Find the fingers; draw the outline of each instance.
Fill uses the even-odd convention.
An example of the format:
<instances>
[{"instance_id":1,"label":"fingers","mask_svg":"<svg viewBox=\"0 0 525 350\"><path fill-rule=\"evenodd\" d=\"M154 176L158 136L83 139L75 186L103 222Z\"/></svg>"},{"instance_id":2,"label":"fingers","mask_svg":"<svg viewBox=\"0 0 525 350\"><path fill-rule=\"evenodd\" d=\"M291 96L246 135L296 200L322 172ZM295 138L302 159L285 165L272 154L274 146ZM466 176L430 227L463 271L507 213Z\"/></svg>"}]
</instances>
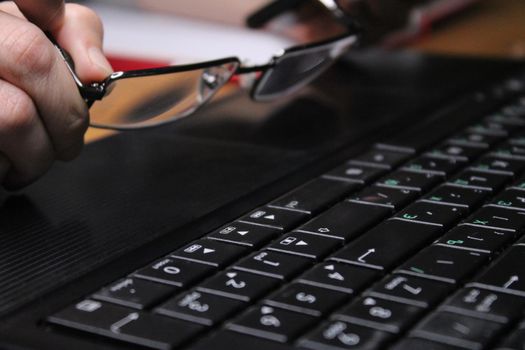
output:
<instances>
[{"instance_id":1,"label":"fingers","mask_svg":"<svg viewBox=\"0 0 525 350\"><path fill-rule=\"evenodd\" d=\"M56 50L40 29L26 21L7 14L0 12L0 53L0 78L17 87L30 97L36 108L52 142L56 157L63 160L68 160L79 154L83 144L83 136L88 124L87 108L80 96L77 88L66 66ZM7 127L13 127L9 123Z\"/></svg>"},{"instance_id":2,"label":"fingers","mask_svg":"<svg viewBox=\"0 0 525 350\"><path fill-rule=\"evenodd\" d=\"M14 0L18 7L28 20L35 24L44 31L49 31L53 32L57 30L62 26L64 19L65 6L63 0Z\"/></svg>"},{"instance_id":3,"label":"fingers","mask_svg":"<svg viewBox=\"0 0 525 350\"><path fill-rule=\"evenodd\" d=\"M17 188L33 181L48 169L54 159L67 160L74 158L80 151L83 145L83 137L88 125L88 114L86 104L82 99L68 69L56 49L47 38L41 29L49 30L63 48L70 52L75 62L78 75L86 83L103 80L113 71L102 53L102 26L97 16L90 10L78 5L70 4L64 8L62 1L44 0L18 0L14 2L0 2L0 86L0 181L6 188ZM40 27L28 22L28 18Z\"/></svg>"},{"instance_id":4,"label":"fingers","mask_svg":"<svg viewBox=\"0 0 525 350\"><path fill-rule=\"evenodd\" d=\"M85 7L74 4L69 4L66 8L66 14L64 22L59 31L53 33L56 39L65 50L69 52L75 63L76 73L84 83L97 82L103 80L112 73L112 69L109 63L105 57L102 50L103 38L103 26L98 16L91 10Z\"/></svg>"},{"instance_id":5,"label":"fingers","mask_svg":"<svg viewBox=\"0 0 525 350\"><path fill-rule=\"evenodd\" d=\"M30 97L22 90L0 79L0 99L2 103L0 110L0 180L6 188L14 189L29 184L48 169L54 157L54 152L53 148L43 124L39 117L36 107Z\"/></svg>"}]
</instances>

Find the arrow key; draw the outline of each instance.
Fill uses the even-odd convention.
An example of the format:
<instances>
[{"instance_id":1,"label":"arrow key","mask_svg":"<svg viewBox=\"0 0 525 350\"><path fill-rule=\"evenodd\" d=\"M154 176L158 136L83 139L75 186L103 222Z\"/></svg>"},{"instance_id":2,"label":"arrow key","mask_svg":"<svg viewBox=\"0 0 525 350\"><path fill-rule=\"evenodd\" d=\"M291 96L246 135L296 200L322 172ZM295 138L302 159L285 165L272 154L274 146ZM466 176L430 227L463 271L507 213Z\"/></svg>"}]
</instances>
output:
<instances>
[{"instance_id":1,"label":"arrow key","mask_svg":"<svg viewBox=\"0 0 525 350\"><path fill-rule=\"evenodd\" d=\"M275 242L268 247L269 250L277 251L306 257L316 259L321 259L332 251L341 246L342 246L342 241L337 239L303 232L292 232L275 241Z\"/></svg>"},{"instance_id":2,"label":"arrow key","mask_svg":"<svg viewBox=\"0 0 525 350\"><path fill-rule=\"evenodd\" d=\"M304 213L283 209L266 207L262 207L240 218L239 221L252 224L264 226L281 230L289 230L307 220L310 216Z\"/></svg>"},{"instance_id":3,"label":"arrow key","mask_svg":"<svg viewBox=\"0 0 525 350\"><path fill-rule=\"evenodd\" d=\"M211 239L237 244L250 247L257 247L267 242L277 235L281 233L279 229L244 223L236 221L212 232L207 237Z\"/></svg>"},{"instance_id":4,"label":"arrow key","mask_svg":"<svg viewBox=\"0 0 525 350\"><path fill-rule=\"evenodd\" d=\"M373 270L362 267L341 264L333 262L327 262L329 263L318 264L312 269L306 272L296 280L301 283L312 285L328 289L339 291L350 294L355 294L362 290L380 277L380 273Z\"/></svg>"},{"instance_id":5,"label":"arrow key","mask_svg":"<svg viewBox=\"0 0 525 350\"><path fill-rule=\"evenodd\" d=\"M217 267L221 267L226 265L247 252L247 248L241 247L236 245L223 243L217 241L205 239L200 239L189 244L172 253L172 257L188 260Z\"/></svg>"}]
</instances>

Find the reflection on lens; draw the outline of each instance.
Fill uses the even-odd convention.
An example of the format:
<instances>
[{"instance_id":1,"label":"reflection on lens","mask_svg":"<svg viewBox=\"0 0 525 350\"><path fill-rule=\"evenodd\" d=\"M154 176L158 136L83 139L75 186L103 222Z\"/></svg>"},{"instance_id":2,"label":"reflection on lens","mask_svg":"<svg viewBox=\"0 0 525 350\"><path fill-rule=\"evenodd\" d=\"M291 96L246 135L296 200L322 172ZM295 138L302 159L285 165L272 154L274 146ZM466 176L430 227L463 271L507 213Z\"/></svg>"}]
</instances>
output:
<instances>
[{"instance_id":1,"label":"reflection on lens","mask_svg":"<svg viewBox=\"0 0 525 350\"><path fill-rule=\"evenodd\" d=\"M292 49L286 52L274 62L274 66L266 71L260 79L254 89L253 98L259 101L269 100L283 94L288 94L294 92L312 81L333 64L336 59L349 49L356 40L356 36L346 36L340 39L330 42L326 44L312 47Z\"/></svg>"},{"instance_id":2,"label":"reflection on lens","mask_svg":"<svg viewBox=\"0 0 525 350\"><path fill-rule=\"evenodd\" d=\"M135 76L123 75L110 82L108 86L108 94L101 100L94 103L90 110L90 120L92 126L119 129L137 128L157 125L179 119L192 113L200 106L206 102L231 78L238 66L238 62L230 62L220 65L180 72Z\"/></svg>"}]
</instances>

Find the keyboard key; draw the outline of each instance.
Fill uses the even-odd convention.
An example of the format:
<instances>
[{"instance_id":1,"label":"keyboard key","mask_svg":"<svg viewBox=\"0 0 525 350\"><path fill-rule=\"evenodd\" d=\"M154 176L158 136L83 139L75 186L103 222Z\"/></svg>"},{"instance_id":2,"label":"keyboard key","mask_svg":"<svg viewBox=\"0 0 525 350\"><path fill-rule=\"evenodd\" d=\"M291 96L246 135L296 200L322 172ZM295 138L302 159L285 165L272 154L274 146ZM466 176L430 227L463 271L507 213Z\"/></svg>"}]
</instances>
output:
<instances>
[{"instance_id":1,"label":"keyboard key","mask_svg":"<svg viewBox=\"0 0 525 350\"><path fill-rule=\"evenodd\" d=\"M380 222L390 214L390 209L376 206L354 203L345 201L336 205L304 225L300 226L296 231L315 233L346 240L350 240L358 236L364 231L370 227Z\"/></svg>"},{"instance_id":2,"label":"keyboard key","mask_svg":"<svg viewBox=\"0 0 525 350\"><path fill-rule=\"evenodd\" d=\"M466 213L466 209L458 206L449 206L436 204L429 202L424 202L420 201L409 206L397 214L392 220L401 220L411 222L438 226L446 229L459 221L462 216Z\"/></svg>"},{"instance_id":3,"label":"keyboard key","mask_svg":"<svg viewBox=\"0 0 525 350\"><path fill-rule=\"evenodd\" d=\"M421 316L424 311L421 307L399 303L393 301L371 297L364 297L356 300L346 307L334 313L332 319L344 321L351 323L358 324L393 333L399 333L405 330L414 323Z\"/></svg>"},{"instance_id":4,"label":"keyboard key","mask_svg":"<svg viewBox=\"0 0 525 350\"><path fill-rule=\"evenodd\" d=\"M265 294L274 289L279 285L279 281L274 278L262 276L240 271L231 270L227 270L205 281L197 287L198 290L204 292L235 299L247 302L251 302L261 297Z\"/></svg>"},{"instance_id":5,"label":"keyboard key","mask_svg":"<svg viewBox=\"0 0 525 350\"><path fill-rule=\"evenodd\" d=\"M501 136L507 136L515 130L516 130L516 126L509 124L505 124L496 122L489 120L485 120L474 125L468 128L469 131L478 133L483 134Z\"/></svg>"},{"instance_id":6,"label":"keyboard key","mask_svg":"<svg viewBox=\"0 0 525 350\"><path fill-rule=\"evenodd\" d=\"M387 277L377 284L370 290L365 292L365 296L370 296L379 298L408 304L426 308L434 305L445 297L449 295L450 291L454 289L454 286L450 284L432 280L418 278L413 276L393 274Z\"/></svg>"},{"instance_id":7,"label":"keyboard key","mask_svg":"<svg viewBox=\"0 0 525 350\"><path fill-rule=\"evenodd\" d=\"M503 124L518 126L522 126L525 125L525 121L522 116L514 115L507 115L503 113L496 113L486 118L486 120L487 120Z\"/></svg>"},{"instance_id":8,"label":"keyboard key","mask_svg":"<svg viewBox=\"0 0 525 350\"><path fill-rule=\"evenodd\" d=\"M349 198L351 202L362 203L386 207L392 210L398 210L414 200L419 196L419 192L405 189L374 186L369 186L355 195Z\"/></svg>"},{"instance_id":9,"label":"keyboard key","mask_svg":"<svg viewBox=\"0 0 525 350\"><path fill-rule=\"evenodd\" d=\"M525 260L525 246L512 246L508 251L485 271L470 284L470 286L476 287L513 294L525 297L525 270L523 267L523 263Z\"/></svg>"},{"instance_id":10,"label":"keyboard key","mask_svg":"<svg viewBox=\"0 0 525 350\"><path fill-rule=\"evenodd\" d=\"M324 288L351 294L354 294L359 292L378 278L381 275L376 271L360 267L341 264L333 262L328 262L317 265L312 269L300 276L297 281L304 284L308 284Z\"/></svg>"},{"instance_id":11,"label":"keyboard key","mask_svg":"<svg viewBox=\"0 0 525 350\"><path fill-rule=\"evenodd\" d=\"M494 322L446 312L436 312L419 324L416 329L411 332L412 336L424 338L473 350L480 350L486 347L502 329L502 325Z\"/></svg>"},{"instance_id":12,"label":"keyboard key","mask_svg":"<svg viewBox=\"0 0 525 350\"><path fill-rule=\"evenodd\" d=\"M501 174L488 173L480 172L472 170L464 170L451 180L447 183L457 186L474 188L489 191L496 192L504 186L511 178L510 176Z\"/></svg>"},{"instance_id":13,"label":"keyboard key","mask_svg":"<svg viewBox=\"0 0 525 350\"><path fill-rule=\"evenodd\" d=\"M267 247L267 249L301 256L318 260L324 257L342 245L342 241L331 237L325 237L318 235L302 232L293 232L276 240L274 243Z\"/></svg>"},{"instance_id":14,"label":"keyboard key","mask_svg":"<svg viewBox=\"0 0 525 350\"><path fill-rule=\"evenodd\" d=\"M207 326L215 325L241 309L246 304L240 301L229 299L214 295L199 292L194 290L190 290L176 297L169 300L154 310L158 314L197 323Z\"/></svg>"},{"instance_id":15,"label":"keyboard key","mask_svg":"<svg viewBox=\"0 0 525 350\"><path fill-rule=\"evenodd\" d=\"M265 250L266 251L257 252L243 259L234 266L234 269L263 275L279 279L289 279L293 276L303 271L312 264L312 260L302 257Z\"/></svg>"},{"instance_id":16,"label":"keyboard key","mask_svg":"<svg viewBox=\"0 0 525 350\"><path fill-rule=\"evenodd\" d=\"M399 268L397 272L403 274L409 274L424 278L433 279L449 283L458 283L466 277L470 275L488 260L488 254L460 249L455 249L442 246L433 245L423 250L413 257Z\"/></svg>"},{"instance_id":17,"label":"keyboard key","mask_svg":"<svg viewBox=\"0 0 525 350\"><path fill-rule=\"evenodd\" d=\"M350 160L349 163L353 165L356 164L358 165L373 166L386 169L391 169L399 165L405 161L410 157L408 154L404 153L385 150L378 149L374 149L369 151L362 155L357 157Z\"/></svg>"},{"instance_id":18,"label":"keyboard key","mask_svg":"<svg viewBox=\"0 0 525 350\"><path fill-rule=\"evenodd\" d=\"M87 299L50 317L48 322L75 329L120 340L140 346L165 350L180 346L194 337L204 329L202 326L169 318L137 312L124 308Z\"/></svg>"},{"instance_id":19,"label":"keyboard key","mask_svg":"<svg viewBox=\"0 0 525 350\"><path fill-rule=\"evenodd\" d=\"M525 144L516 145L512 143L513 141L512 139L507 143L505 143L495 148L490 154L499 157L506 158L510 159L525 160Z\"/></svg>"},{"instance_id":20,"label":"keyboard key","mask_svg":"<svg viewBox=\"0 0 525 350\"><path fill-rule=\"evenodd\" d=\"M430 173L414 172L407 171L401 170L397 170L385 176L379 180L375 185L380 186L397 188L406 189L416 191L425 192L434 186L442 180L442 176Z\"/></svg>"},{"instance_id":21,"label":"keyboard key","mask_svg":"<svg viewBox=\"0 0 525 350\"><path fill-rule=\"evenodd\" d=\"M177 288L172 286L167 285L131 277L122 279L106 287L95 293L93 297L97 299L137 309L143 309L176 292Z\"/></svg>"},{"instance_id":22,"label":"keyboard key","mask_svg":"<svg viewBox=\"0 0 525 350\"><path fill-rule=\"evenodd\" d=\"M132 275L135 277L146 279L156 282L173 285L179 287L186 287L195 283L215 271L213 267L184 260L167 257L159 260L148 266L137 271Z\"/></svg>"},{"instance_id":23,"label":"keyboard key","mask_svg":"<svg viewBox=\"0 0 525 350\"><path fill-rule=\"evenodd\" d=\"M423 198L423 201L428 201L433 203L465 207L472 210L481 204L489 194L489 192L479 189L447 185L442 185Z\"/></svg>"},{"instance_id":24,"label":"keyboard key","mask_svg":"<svg viewBox=\"0 0 525 350\"><path fill-rule=\"evenodd\" d=\"M464 350L464 348L457 347L449 344L438 343L430 341L425 339L415 338L410 337L404 339L393 347L388 350L407 350L412 349L417 350L415 349L434 350Z\"/></svg>"},{"instance_id":25,"label":"keyboard key","mask_svg":"<svg viewBox=\"0 0 525 350\"><path fill-rule=\"evenodd\" d=\"M172 253L172 256L178 258L218 267L222 267L248 252L247 248L241 247L236 245L219 242L214 240L204 239L200 239Z\"/></svg>"},{"instance_id":26,"label":"keyboard key","mask_svg":"<svg viewBox=\"0 0 525 350\"><path fill-rule=\"evenodd\" d=\"M352 192L358 189L360 185L355 183L351 183L346 181L339 181L322 178L318 178L290 192L269 204L270 207L285 209L311 214L315 214L338 201Z\"/></svg>"},{"instance_id":27,"label":"keyboard key","mask_svg":"<svg viewBox=\"0 0 525 350\"><path fill-rule=\"evenodd\" d=\"M525 211L525 194L523 191L514 189L507 189L501 193L492 201L490 205L506 208Z\"/></svg>"},{"instance_id":28,"label":"keyboard key","mask_svg":"<svg viewBox=\"0 0 525 350\"><path fill-rule=\"evenodd\" d=\"M362 165L350 164L344 164L327 173L322 176L324 178L331 179L348 181L353 182L364 185L370 183L384 174L388 170L375 167Z\"/></svg>"},{"instance_id":29,"label":"keyboard key","mask_svg":"<svg viewBox=\"0 0 525 350\"><path fill-rule=\"evenodd\" d=\"M492 254L500 251L508 245L512 243L515 237L514 233L507 231L483 228L472 226L462 225L451 230L444 236L435 242L440 245L459 248L474 251L490 254Z\"/></svg>"},{"instance_id":30,"label":"keyboard key","mask_svg":"<svg viewBox=\"0 0 525 350\"><path fill-rule=\"evenodd\" d=\"M207 236L207 238L251 247L258 247L269 241L283 232L279 229L244 223L236 221L219 229L214 231Z\"/></svg>"},{"instance_id":31,"label":"keyboard key","mask_svg":"<svg viewBox=\"0 0 525 350\"><path fill-rule=\"evenodd\" d=\"M439 158L445 158L454 159L458 161L471 161L473 160L483 153L484 150L481 148L464 145L450 144L444 143L426 153L427 156Z\"/></svg>"},{"instance_id":32,"label":"keyboard key","mask_svg":"<svg viewBox=\"0 0 525 350\"><path fill-rule=\"evenodd\" d=\"M511 188L523 191L525 190L525 178L523 177L522 177L513 184L512 184Z\"/></svg>"},{"instance_id":33,"label":"keyboard key","mask_svg":"<svg viewBox=\"0 0 525 350\"><path fill-rule=\"evenodd\" d=\"M304 213L276 208L264 207L254 211L238 220L242 222L254 224L287 231L295 227L309 218L309 215Z\"/></svg>"},{"instance_id":34,"label":"keyboard key","mask_svg":"<svg viewBox=\"0 0 525 350\"><path fill-rule=\"evenodd\" d=\"M411 161L402 168L406 170L413 171L435 174L447 177L454 173L461 167L465 164L463 162L453 158L438 158L425 156L423 155Z\"/></svg>"},{"instance_id":35,"label":"keyboard key","mask_svg":"<svg viewBox=\"0 0 525 350\"><path fill-rule=\"evenodd\" d=\"M486 172L507 175L515 177L521 174L525 168L525 161L521 160L504 158L491 155L483 157L474 163L471 168L478 171L482 172Z\"/></svg>"},{"instance_id":36,"label":"keyboard key","mask_svg":"<svg viewBox=\"0 0 525 350\"><path fill-rule=\"evenodd\" d=\"M494 350L522 350L525 343L525 324L522 324L510 334L506 338L499 346L494 347Z\"/></svg>"},{"instance_id":37,"label":"keyboard key","mask_svg":"<svg viewBox=\"0 0 525 350\"><path fill-rule=\"evenodd\" d=\"M489 148L490 147L501 141L504 137L496 135L492 135L477 133L475 132L465 131L448 139L448 143L452 144L465 145L473 147Z\"/></svg>"},{"instance_id":38,"label":"keyboard key","mask_svg":"<svg viewBox=\"0 0 525 350\"><path fill-rule=\"evenodd\" d=\"M315 322L315 318L307 315L276 308L266 305L260 305L252 308L230 323L226 325L227 329L234 331L259 337L265 338L284 343L296 338L303 330Z\"/></svg>"},{"instance_id":39,"label":"keyboard key","mask_svg":"<svg viewBox=\"0 0 525 350\"><path fill-rule=\"evenodd\" d=\"M358 349L383 349L385 344L392 338L391 334L365 327L340 321L332 321L324 324L308 335L302 338L298 341L298 345L304 348L313 350L326 349L335 350Z\"/></svg>"},{"instance_id":40,"label":"keyboard key","mask_svg":"<svg viewBox=\"0 0 525 350\"><path fill-rule=\"evenodd\" d=\"M441 310L467 315L505 324L515 320L522 316L525 305L525 298L478 288L464 288L457 293L454 297L441 306Z\"/></svg>"},{"instance_id":41,"label":"keyboard key","mask_svg":"<svg viewBox=\"0 0 525 350\"><path fill-rule=\"evenodd\" d=\"M299 283L290 283L264 300L264 303L268 305L314 316L319 317L325 314L344 303L348 297L348 294L318 287L311 285Z\"/></svg>"},{"instance_id":42,"label":"keyboard key","mask_svg":"<svg viewBox=\"0 0 525 350\"><path fill-rule=\"evenodd\" d=\"M432 225L423 225L409 222L394 220L390 220L378 226L349 244L329 258L329 260L364 266L375 269L387 271L399 263L401 260L432 241L441 234L440 228Z\"/></svg>"},{"instance_id":43,"label":"keyboard key","mask_svg":"<svg viewBox=\"0 0 525 350\"><path fill-rule=\"evenodd\" d=\"M480 227L485 227L493 229L514 232L521 232L525 227L525 212L493 207L483 207L468 218L463 221L462 225L468 225Z\"/></svg>"},{"instance_id":44,"label":"keyboard key","mask_svg":"<svg viewBox=\"0 0 525 350\"><path fill-rule=\"evenodd\" d=\"M48 321L52 323L103 335L111 332L111 325L124 318L134 311L133 310L91 299L85 299L49 317Z\"/></svg>"}]
</instances>

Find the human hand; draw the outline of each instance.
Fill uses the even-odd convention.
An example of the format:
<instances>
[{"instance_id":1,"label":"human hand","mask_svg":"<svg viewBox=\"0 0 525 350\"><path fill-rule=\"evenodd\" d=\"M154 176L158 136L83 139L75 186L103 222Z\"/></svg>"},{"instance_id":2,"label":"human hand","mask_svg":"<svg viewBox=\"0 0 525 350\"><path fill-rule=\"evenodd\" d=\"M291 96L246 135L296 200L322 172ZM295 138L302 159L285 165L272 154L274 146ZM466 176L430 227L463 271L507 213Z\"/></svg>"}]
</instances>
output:
<instances>
[{"instance_id":1,"label":"human hand","mask_svg":"<svg viewBox=\"0 0 525 350\"><path fill-rule=\"evenodd\" d=\"M84 142L83 137L89 122L87 106L81 97L68 69L56 49L43 32L48 31L63 48L71 54L76 66L76 72L84 83L102 80L111 73L111 67L101 51L103 32L101 21L94 12L82 6L74 4L64 5L63 0L17 0L8 2L0 2L0 182L6 189L16 189L31 183L48 170L54 160L70 160L76 157L81 150Z\"/></svg>"}]
</instances>

